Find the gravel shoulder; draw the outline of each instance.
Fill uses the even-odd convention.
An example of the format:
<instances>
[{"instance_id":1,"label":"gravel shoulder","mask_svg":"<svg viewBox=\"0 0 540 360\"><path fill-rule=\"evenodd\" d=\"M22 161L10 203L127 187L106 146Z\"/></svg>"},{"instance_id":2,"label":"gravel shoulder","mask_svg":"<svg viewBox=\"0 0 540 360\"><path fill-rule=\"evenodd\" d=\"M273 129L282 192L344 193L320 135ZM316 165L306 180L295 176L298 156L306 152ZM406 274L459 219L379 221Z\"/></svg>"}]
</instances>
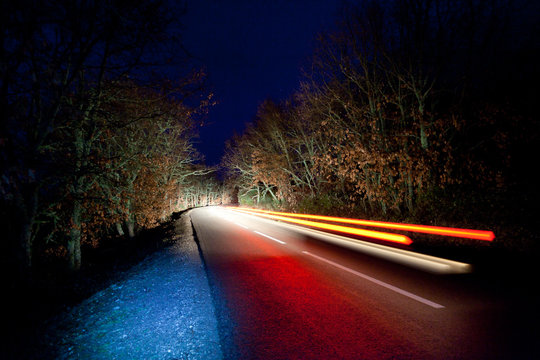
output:
<instances>
[{"instance_id":1,"label":"gravel shoulder","mask_svg":"<svg viewBox=\"0 0 540 360\"><path fill-rule=\"evenodd\" d=\"M223 359L217 328L217 323L208 281L199 253L198 247L193 237L191 221L188 212L176 221L177 238L173 245L155 252L127 271L121 280L94 294L79 304L63 312L49 320L44 329L43 345L44 349L40 357L47 353L51 358L64 359Z\"/></svg>"}]
</instances>

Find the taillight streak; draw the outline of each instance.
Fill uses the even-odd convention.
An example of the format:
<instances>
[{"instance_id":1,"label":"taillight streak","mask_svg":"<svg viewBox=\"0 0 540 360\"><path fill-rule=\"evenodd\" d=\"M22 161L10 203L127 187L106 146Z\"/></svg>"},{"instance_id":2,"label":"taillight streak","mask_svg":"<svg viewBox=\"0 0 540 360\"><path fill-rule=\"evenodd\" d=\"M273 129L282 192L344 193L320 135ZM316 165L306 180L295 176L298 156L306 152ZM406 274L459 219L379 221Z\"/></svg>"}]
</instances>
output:
<instances>
[{"instance_id":1,"label":"taillight streak","mask_svg":"<svg viewBox=\"0 0 540 360\"><path fill-rule=\"evenodd\" d=\"M349 227L338 225L316 222L308 220L304 220L266 213L252 211L252 209L232 208L233 210L245 213L273 219L312 227L327 230L335 231L348 234L362 236L406 245L410 245L412 241L409 237L400 234L388 233L370 230Z\"/></svg>"},{"instance_id":2,"label":"taillight streak","mask_svg":"<svg viewBox=\"0 0 540 360\"><path fill-rule=\"evenodd\" d=\"M357 219L334 217L317 215L289 213L255 209L237 208L233 208L235 209L262 214L283 216L282 217L302 218L357 225L390 229L423 233L435 235L447 236L487 241L491 241L496 237L492 231L465 229L445 227L430 226L426 225L408 224L385 222Z\"/></svg>"}]
</instances>

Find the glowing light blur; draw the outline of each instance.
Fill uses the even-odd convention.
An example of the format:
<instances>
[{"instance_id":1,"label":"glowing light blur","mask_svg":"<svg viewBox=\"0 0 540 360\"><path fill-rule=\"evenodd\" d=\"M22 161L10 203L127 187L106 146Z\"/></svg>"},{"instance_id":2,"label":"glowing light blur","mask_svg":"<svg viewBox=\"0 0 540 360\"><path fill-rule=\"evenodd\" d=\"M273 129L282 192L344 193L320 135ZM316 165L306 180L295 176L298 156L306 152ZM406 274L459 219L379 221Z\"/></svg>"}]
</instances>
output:
<instances>
[{"instance_id":1,"label":"glowing light blur","mask_svg":"<svg viewBox=\"0 0 540 360\"><path fill-rule=\"evenodd\" d=\"M301 214L271 211L255 209L239 208L233 208L241 210L263 214L269 214L287 217L312 219L313 220L320 220L341 223L351 224L363 226L376 227L391 229L423 233L437 235L464 238L487 241L491 241L496 237L492 231L453 228L411 224L395 223L356 219L345 218L306 214Z\"/></svg>"},{"instance_id":2,"label":"glowing light blur","mask_svg":"<svg viewBox=\"0 0 540 360\"><path fill-rule=\"evenodd\" d=\"M401 249L371 242L338 235L295 224L283 222L279 223L275 223L271 218L267 219L256 215L260 214L244 211L234 211L239 217L242 214L256 216L259 220L255 223L246 218L238 218L232 217L228 220L240 221L244 224L250 224L250 228L260 228L260 222L265 222L270 225L279 225L281 228L288 229L296 233L301 233L314 238L372 256L381 258L410 267L436 274L459 274L472 272L472 266L465 263L433 256L425 254L412 252L409 250ZM228 207L229 210L234 210Z\"/></svg>"},{"instance_id":3,"label":"glowing light blur","mask_svg":"<svg viewBox=\"0 0 540 360\"><path fill-rule=\"evenodd\" d=\"M410 245L412 241L409 237L400 234L388 233L370 230L361 229L343 226L323 223L299 219L259 212L255 213L250 209L238 208L232 208L233 210L245 213L282 221L308 226L321 229L335 231L343 233L367 237L406 245Z\"/></svg>"}]
</instances>

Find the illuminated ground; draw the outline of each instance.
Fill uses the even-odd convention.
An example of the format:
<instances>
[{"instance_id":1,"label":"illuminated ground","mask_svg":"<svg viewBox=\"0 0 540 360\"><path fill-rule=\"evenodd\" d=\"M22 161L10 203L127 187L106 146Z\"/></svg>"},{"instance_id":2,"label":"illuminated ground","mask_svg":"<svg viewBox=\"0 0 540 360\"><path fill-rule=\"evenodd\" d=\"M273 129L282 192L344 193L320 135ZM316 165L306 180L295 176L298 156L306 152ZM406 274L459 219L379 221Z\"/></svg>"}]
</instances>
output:
<instances>
[{"instance_id":1,"label":"illuminated ground","mask_svg":"<svg viewBox=\"0 0 540 360\"><path fill-rule=\"evenodd\" d=\"M31 358L76 359L318 359L342 359L538 358L536 322L538 297L527 278L528 273L507 265L494 274L434 271L430 266L410 266L418 258L405 262L360 248L347 248L296 230L287 225L278 226L274 221L217 208L194 209L190 214L205 263L203 267L197 244L189 234L174 245L153 253L116 280L78 305L51 319L42 339L48 352ZM184 228L192 229L186 215Z\"/></svg>"},{"instance_id":2,"label":"illuminated ground","mask_svg":"<svg viewBox=\"0 0 540 360\"><path fill-rule=\"evenodd\" d=\"M50 321L47 340L56 359L218 359L222 358L212 302L207 281L196 244L190 240L178 242L173 246L153 254L129 271L124 281L115 284L97 293L69 311Z\"/></svg>"}]
</instances>

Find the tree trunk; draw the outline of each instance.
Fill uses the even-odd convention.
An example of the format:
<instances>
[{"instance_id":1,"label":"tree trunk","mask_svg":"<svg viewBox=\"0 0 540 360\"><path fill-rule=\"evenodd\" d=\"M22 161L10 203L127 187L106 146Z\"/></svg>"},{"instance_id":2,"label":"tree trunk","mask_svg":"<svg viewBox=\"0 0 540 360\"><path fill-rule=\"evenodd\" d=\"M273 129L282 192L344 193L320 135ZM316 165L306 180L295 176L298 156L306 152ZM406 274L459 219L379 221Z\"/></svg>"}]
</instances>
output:
<instances>
[{"instance_id":1,"label":"tree trunk","mask_svg":"<svg viewBox=\"0 0 540 360\"><path fill-rule=\"evenodd\" d=\"M425 126L423 122L421 122L420 127L420 132L421 146L424 150L428 148L428 140Z\"/></svg>"},{"instance_id":2,"label":"tree trunk","mask_svg":"<svg viewBox=\"0 0 540 360\"><path fill-rule=\"evenodd\" d=\"M116 227L117 231L120 236L124 236L125 234L121 223L116 223Z\"/></svg>"},{"instance_id":3,"label":"tree trunk","mask_svg":"<svg viewBox=\"0 0 540 360\"><path fill-rule=\"evenodd\" d=\"M71 193L73 197L73 207L71 217L71 228L67 246L68 258L68 266L71 271L79 271L81 264L81 227L83 208L81 203L83 196L84 178L80 173L84 163L85 149L85 143L84 134L82 128L79 127L75 129L74 147L76 156L75 169L74 173L78 174L74 182L73 188Z\"/></svg>"},{"instance_id":4,"label":"tree trunk","mask_svg":"<svg viewBox=\"0 0 540 360\"><path fill-rule=\"evenodd\" d=\"M75 271L80 270L81 264L81 221L82 207L79 199L75 199L74 204L71 220L72 226L69 237L67 246L68 256L68 265L70 270Z\"/></svg>"},{"instance_id":5,"label":"tree trunk","mask_svg":"<svg viewBox=\"0 0 540 360\"><path fill-rule=\"evenodd\" d=\"M34 228L38 204L38 190L36 185L31 183L27 196L17 191L15 195L17 211L17 218L21 220L19 229L19 253L20 275L22 280L30 283L32 280L32 268L34 264Z\"/></svg>"},{"instance_id":6,"label":"tree trunk","mask_svg":"<svg viewBox=\"0 0 540 360\"><path fill-rule=\"evenodd\" d=\"M128 236L131 240L132 239L135 237L135 222L133 219L129 219L126 223L128 232Z\"/></svg>"},{"instance_id":7,"label":"tree trunk","mask_svg":"<svg viewBox=\"0 0 540 360\"><path fill-rule=\"evenodd\" d=\"M407 206L410 212L414 211L413 210L413 204L414 190L411 172L409 169L407 181L408 191L407 202Z\"/></svg>"},{"instance_id":8,"label":"tree trunk","mask_svg":"<svg viewBox=\"0 0 540 360\"><path fill-rule=\"evenodd\" d=\"M128 216L126 221L126 225L128 233L128 237L132 240L135 236L135 220L132 213L132 204L131 199L128 199L127 202Z\"/></svg>"},{"instance_id":9,"label":"tree trunk","mask_svg":"<svg viewBox=\"0 0 540 360\"><path fill-rule=\"evenodd\" d=\"M24 223L22 225L20 236L21 246L20 253L23 261L19 261L19 271L20 281L27 286L32 286L33 280L33 276L34 256L33 236L32 231L32 224L33 220L28 219L24 219Z\"/></svg>"},{"instance_id":10,"label":"tree trunk","mask_svg":"<svg viewBox=\"0 0 540 360\"><path fill-rule=\"evenodd\" d=\"M23 224L21 234L21 242L23 247L24 257L24 263L25 273L29 273L33 265L33 247L31 225L31 221L26 220Z\"/></svg>"}]
</instances>

